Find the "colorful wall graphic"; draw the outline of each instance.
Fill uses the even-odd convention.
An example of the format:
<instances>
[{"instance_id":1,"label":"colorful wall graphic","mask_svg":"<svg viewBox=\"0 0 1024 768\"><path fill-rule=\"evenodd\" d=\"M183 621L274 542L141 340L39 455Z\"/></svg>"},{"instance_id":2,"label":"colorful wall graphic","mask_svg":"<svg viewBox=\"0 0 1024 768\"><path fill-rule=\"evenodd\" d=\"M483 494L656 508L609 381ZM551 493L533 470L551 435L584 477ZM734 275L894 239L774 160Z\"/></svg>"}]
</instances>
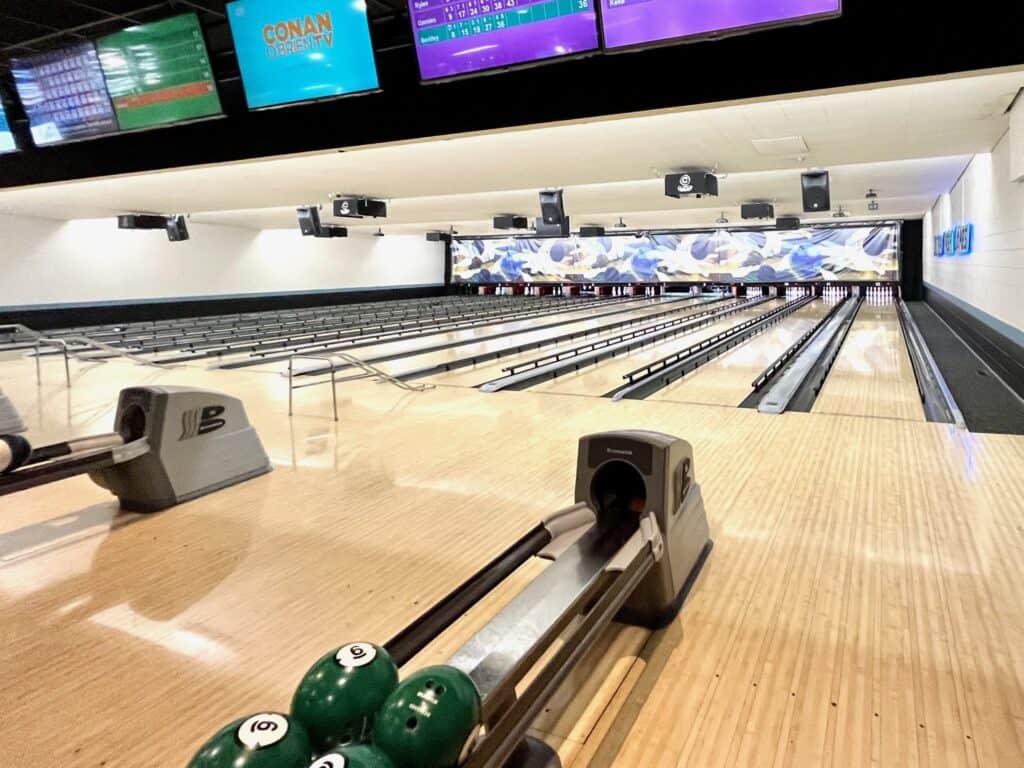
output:
<instances>
[{"instance_id":1,"label":"colorful wall graphic","mask_svg":"<svg viewBox=\"0 0 1024 768\"><path fill-rule=\"evenodd\" d=\"M711 231L641 236L621 235L592 238L543 239L533 238L457 239L452 243L453 281L466 283L531 282L703 282L890 281L899 279L899 225L888 225L801 229L792 231Z\"/></svg>"}]
</instances>

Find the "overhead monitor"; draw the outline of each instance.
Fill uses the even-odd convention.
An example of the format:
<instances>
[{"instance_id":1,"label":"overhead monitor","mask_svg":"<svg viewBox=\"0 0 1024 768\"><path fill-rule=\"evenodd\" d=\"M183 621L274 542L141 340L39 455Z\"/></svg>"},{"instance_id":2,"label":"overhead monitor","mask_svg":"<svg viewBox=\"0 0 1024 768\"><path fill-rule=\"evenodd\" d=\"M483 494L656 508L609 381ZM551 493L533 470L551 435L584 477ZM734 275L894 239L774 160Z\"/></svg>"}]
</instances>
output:
<instances>
[{"instance_id":1,"label":"overhead monitor","mask_svg":"<svg viewBox=\"0 0 1024 768\"><path fill-rule=\"evenodd\" d=\"M360 0L237 0L226 5L248 105L253 109L340 96L374 90L379 87L365 4Z\"/></svg>"},{"instance_id":2,"label":"overhead monitor","mask_svg":"<svg viewBox=\"0 0 1024 768\"><path fill-rule=\"evenodd\" d=\"M711 37L737 33L769 26L805 22L840 15L842 0L700 0L600 0L602 4L602 23L605 49L626 48L679 41L689 38Z\"/></svg>"},{"instance_id":3,"label":"overhead monitor","mask_svg":"<svg viewBox=\"0 0 1024 768\"><path fill-rule=\"evenodd\" d=\"M595 51L599 46L595 6L596 0L408 0L410 16L422 80L446 79L483 71L507 68Z\"/></svg>"},{"instance_id":4,"label":"overhead monitor","mask_svg":"<svg viewBox=\"0 0 1024 768\"><path fill-rule=\"evenodd\" d=\"M117 131L117 123L94 44L87 41L54 51L11 59L10 64L17 92L27 115L33 140L39 146L111 133Z\"/></svg>"},{"instance_id":5,"label":"overhead monitor","mask_svg":"<svg viewBox=\"0 0 1024 768\"><path fill-rule=\"evenodd\" d=\"M9 125L3 105L0 103L0 153L4 153L16 151L17 147L15 142L14 137Z\"/></svg>"},{"instance_id":6,"label":"overhead monitor","mask_svg":"<svg viewBox=\"0 0 1024 768\"><path fill-rule=\"evenodd\" d=\"M193 12L153 23L132 27L99 39L96 44L100 62L120 128L125 131L221 114L221 106L207 50L198 18Z\"/></svg>"}]
</instances>

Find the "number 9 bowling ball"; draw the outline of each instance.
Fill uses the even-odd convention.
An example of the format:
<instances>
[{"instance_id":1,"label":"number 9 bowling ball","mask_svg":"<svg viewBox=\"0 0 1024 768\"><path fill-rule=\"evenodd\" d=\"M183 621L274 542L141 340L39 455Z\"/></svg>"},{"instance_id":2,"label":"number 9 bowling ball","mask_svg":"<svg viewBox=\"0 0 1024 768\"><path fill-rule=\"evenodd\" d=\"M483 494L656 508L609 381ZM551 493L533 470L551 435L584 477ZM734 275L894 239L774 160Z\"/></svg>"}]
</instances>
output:
<instances>
[{"instance_id":1,"label":"number 9 bowling ball","mask_svg":"<svg viewBox=\"0 0 1024 768\"><path fill-rule=\"evenodd\" d=\"M352 745L340 748L335 752L324 755L312 763L308 768L395 768L394 764L387 755L375 747L364 745Z\"/></svg>"},{"instance_id":2,"label":"number 9 bowling ball","mask_svg":"<svg viewBox=\"0 0 1024 768\"><path fill-rule=\"evenodd\" d=\"M398 768L454 768L464 755L481 721L481 700L475 685L465 672L448 666L432 666L412 674L392 692L377 716L373 742L389 756Z\"/></svg>"},{"instance_id":3,"label":"number 9 bowling ball","mask_svg":"<svg viewBox=\"0 0 1024 768\"><path fill-rule=\"evenodd\" d=\"M323 656L305 674L295 692L291 709L292 716L306 728L317 753L323 753L339 745L370 742L374 716L398 683L397 667L383 648L367 643L350 643Z\"/></svg>"},{"instance_id":4,"label":"number 9 bowling ball","mask_svg":"<svg viewBox=\"0 0 1024 768\"><path fill-rule=\"evenodd\" d=\"M235 721L221 730L200 749L188 764L188 768L307 768L314 753L308 735L302 725L284 715L276 713L261 713Z\"/></svg>"}]
</instances>

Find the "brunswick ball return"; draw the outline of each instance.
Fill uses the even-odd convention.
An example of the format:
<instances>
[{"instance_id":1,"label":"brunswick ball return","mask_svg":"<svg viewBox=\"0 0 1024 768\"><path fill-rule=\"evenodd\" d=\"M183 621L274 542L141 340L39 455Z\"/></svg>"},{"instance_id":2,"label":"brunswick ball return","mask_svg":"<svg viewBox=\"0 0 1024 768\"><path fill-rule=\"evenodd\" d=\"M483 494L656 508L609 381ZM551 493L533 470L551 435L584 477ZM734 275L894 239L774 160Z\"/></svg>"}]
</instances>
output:
<instances>
[{"instance_id":1,"label":"brunswick ball return","mask_svg":"<svg viewBox=\"0 0 1024 768\"><path fill-rule=\"evenodd\" d=\"M404 664L533 555L552 563L451 657L447 664L469 675L482 700L483 726L460 765L466 768L559 768L558 756L546 745L527 736L528 728L561 683L613 620L655 629L669 624L677 615L712 546L700 488L695 480L692 448L686 441L663 434L639 430L589 435L580 439L575 492L576 504L549 517L385 645L398 666ZM515 690L534 672L519 694Z\"/></svg>"},{"instance_id":2,"label":"brunswick ball return","mask_svg":"<svg viewBox=\"0 0 1024 768\"><path fill-rule=\"evenodd\" d=\"M153 386L124 389L120 394L113 433L91 437L32 450L20 464L0 476L0 496L86 473L94 482L117 496L125 510L147 512L161 510L205 495L265 473L272 467L240 399L218 393L189 387Z\"/></svg>"}]
</instances>

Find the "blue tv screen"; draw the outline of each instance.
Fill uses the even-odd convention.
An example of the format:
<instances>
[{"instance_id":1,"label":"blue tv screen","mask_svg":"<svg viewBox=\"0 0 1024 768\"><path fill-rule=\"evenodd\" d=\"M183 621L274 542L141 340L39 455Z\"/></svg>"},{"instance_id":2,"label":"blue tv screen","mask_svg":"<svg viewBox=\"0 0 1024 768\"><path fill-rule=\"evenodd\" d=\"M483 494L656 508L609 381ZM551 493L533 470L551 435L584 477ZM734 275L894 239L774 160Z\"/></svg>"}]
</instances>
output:
<instances>
[{"instance_id":1,"label":"blue tv screen","mask_svg":"<svg viewBox=\"0 0 1024 768\"><path fill-rule=\"evenodd\" d=\"M17 147L5 113L4 107L0 103L0 153L16 151Z\"/></svg>"},{"instance_id":2,"label":"blue tv screen","mask_svg":"<svg viewBox=\"0 0 1024 768\"><path fill-rule=\"evenodd\" d=\"M235 44L248 105L252 109L339 96L378 89L378 81L365 4L360 0L238 0L227 5L229 21Z\"/></svg>"}]
</instances>

